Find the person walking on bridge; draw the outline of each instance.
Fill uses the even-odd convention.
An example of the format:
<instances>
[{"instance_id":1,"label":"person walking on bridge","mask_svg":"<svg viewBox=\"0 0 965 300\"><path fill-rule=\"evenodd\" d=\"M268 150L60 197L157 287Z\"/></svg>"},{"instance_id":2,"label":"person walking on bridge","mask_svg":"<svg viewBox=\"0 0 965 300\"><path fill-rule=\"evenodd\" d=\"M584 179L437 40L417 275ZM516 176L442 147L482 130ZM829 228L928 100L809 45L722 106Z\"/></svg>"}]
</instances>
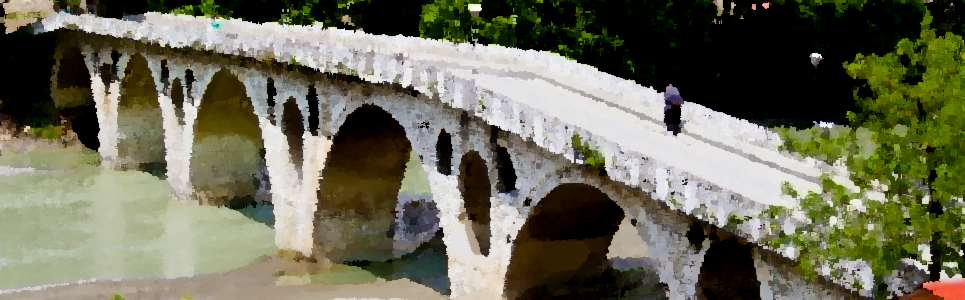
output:
<instances>
[{"instance_id":1,"label":"person walking on bridge","mask_svg":"<svg viewBox=\"0 0 965 300\"><path fill-rule=\"evenodd\" d=\"M667 126L667 130L675 136L680 132L682 109L683 100L678 89L672 86L672 84L666 88L664 95L665 99L664 118L664 122Z\"/></svg>"}]
</instances>

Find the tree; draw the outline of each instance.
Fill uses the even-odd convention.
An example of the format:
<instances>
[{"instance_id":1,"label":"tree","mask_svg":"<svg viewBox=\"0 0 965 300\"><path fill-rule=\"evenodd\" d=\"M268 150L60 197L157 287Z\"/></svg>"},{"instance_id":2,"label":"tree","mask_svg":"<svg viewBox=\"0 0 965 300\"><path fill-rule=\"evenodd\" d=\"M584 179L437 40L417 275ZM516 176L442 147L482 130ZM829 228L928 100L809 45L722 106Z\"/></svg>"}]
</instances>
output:
<instances>
[{"instance_id":1,"label":"tree","mask_svg":"<svg viewBox=\"0 0 965 300\"><path fill-rule=\"evenodd\" d=\"M799 200L799 207L810 221L795 232L783 232L767 242L771 247L791 245L800 250L799 261L802 272L813 277L820 262L836 263L842 259L863 260L869 263L878 283L893 270L902 258L913 258L929 264L929 281L940 280L940 269L949 275L960 274L965 262L960 251L963 246L963 206L960 198L965 190L965 140L965 48L962 37L953 34L937 37L930 25L932 17L926 11L919 40L903 39L897 43L896 51L882 56L857 54L854 61L843 64L848 74L865 80L867 84L853 93L861 112L849 112L848 117L854 129L841 128L817 139L807 146L807 155L822 155L832 161L845 156L851 179L860 190L857 194L834 182L825 174L821 177L822 194L811 192L802 198L786 181L782 191ZM883 184L884 201L867 199L865 192L873 190ZM789 209L773 207L766 211L770 217L787 214ZM883 284L876 288L878 297L887 296ZM930 251L919 257L920 245L929 245ZM841 271L833 271L831 275L841 279ZM780 232L779 225L770 228ZM942 262L957 262L948 266Z\"/></svg>"}]
</instances>

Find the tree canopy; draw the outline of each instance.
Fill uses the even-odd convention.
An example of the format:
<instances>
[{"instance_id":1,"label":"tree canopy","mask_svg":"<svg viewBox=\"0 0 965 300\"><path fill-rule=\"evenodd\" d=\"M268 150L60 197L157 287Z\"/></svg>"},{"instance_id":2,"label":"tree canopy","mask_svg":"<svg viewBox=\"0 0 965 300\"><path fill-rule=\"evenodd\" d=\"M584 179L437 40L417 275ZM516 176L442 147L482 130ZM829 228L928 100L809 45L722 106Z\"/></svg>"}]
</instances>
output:
<instances>
[{"instance_id":1,"label":"tree canopy","mask_svg":"<svg viewBox=\"0 0 965 300\"><path fill-rule=\"evenodd\" d=\"M843 259L869 262L878 284L897 267L900 259L911 258L929 265L930 281L939 280L939 268L949 276L960 274L963 264L963 207L961 200L965 187L965 156L963 144L965 121L965 46L961 36L949 33L938 37L930 26L932 17L926 12L918 40L901 39L893 52L882 56L857 54L854 61L842 64L849 75L867 83L853 94L861 110L847 114L853 128L839 127L804 144L788 141L791 146L807 155L824 157L833 162L843 156L851 179L861 190L856 193L831 180L828 174L822 176L822 192L801 195L785 182L784 192L799 200L799 209L805 212L809 222L794 232L784 232L776 225L770 229L781 233L769 242L772 247L791 245L800 250L799 260L802 271L813 277L824 262L831 265ZM885 201L869 199L864 192L875 190L883 192ZM773 216L790 213L789 209L775 207L767 211ZM879 298L886 295L883 286L878 286ZM840 278L843 274L838 270L830 275Z\"/></svg>"}]
</instances>

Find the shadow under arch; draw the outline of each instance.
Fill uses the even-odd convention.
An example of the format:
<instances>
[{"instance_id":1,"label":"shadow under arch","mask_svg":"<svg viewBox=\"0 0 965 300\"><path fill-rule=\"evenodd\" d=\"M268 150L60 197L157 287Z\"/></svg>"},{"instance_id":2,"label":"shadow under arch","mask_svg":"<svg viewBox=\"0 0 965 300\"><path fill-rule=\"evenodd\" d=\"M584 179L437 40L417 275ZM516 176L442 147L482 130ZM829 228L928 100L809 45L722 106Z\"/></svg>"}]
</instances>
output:
<instances>
[{"instance_id":1,"label":"shadow under arch","mask_svg":"<svg viewBox=\"0 0 965 300\"><path fill-rule=\"evenodd\" d=\"M281 126L283 133L287 141L289 148L289 158L295 168L296 173L301 177L303 160L303 135L305 131L303 125L303 117L295 98L290 97L283 102Z\"/></svg>"},{"instance_id":2,"label":"shadow under arch","mask_svg":"<svg viewBox=\"0 0 965 300\"><path fill-rule=\"evenodd\" d=\"M605 284L613 280L604 278L608 269L607 252L615 233L624 217L624 211L603 192L590 185L578 183L561 184L547 194L535 207L513 243L512 254L505 281L505 296L509 299L539 299L547 297L561 296L591 299L609 298L616 293L613 286Z\"/></svg>"},{"instance_id":3,"label":"shadow under arch","mask_svg":"<svg viewBox=\"0 0 965 300\"><path fill-rule=\"evenodd\" d=\"M198 109L189 167L190 180L200 201L205 204L218 205L225 205L236 208L254 204L254 197L257 186L256 176L259 172L261 163L259 150L265 148L261 132L252 104L245 91L245 86L229 71L223 69L214 74L203 95Z\"/></svg>"},{"instance_id":4,"label":"shadow under arch","mask_svg":"<svg viewBox=\"0 0 965 300\"><path fill-rule=\"evenodd\" d=\"M68 126L76 134L79 141L86 147L96 151L99 147L98 133L99 129L99 124L96 114L96 107L93 96L91 71L85 63L86 59L78 47L73 46L64 50L60 58L58 71L52 92L52 98L61 116L70 122Z\"/></svg>"},{"instance_id":5,"label":"shadow under arch","mask_svg":"<svg viewBox=\"0 0 965 300\"><path fill-rule=\"evenodd\" d=\"M452 138L451 134L447 133L445 129L442 129L438 136L436 146L437 168L437 172L444 175L451 175L452 171L452 161L453 151Z\"/></svg>"},{"instance_id":6,"label":"shadow under arch","mask_svg":"<svg viewBox=\"0 0 965 300\"><path fill-rule=\"evenodd\" d=\"M393 116L378 106L366 104L348 114L335 135L322 175L317 196L318 201L314 224L315 256L337 262L362 261L386 261L394 258L393 249L396 218L396 205L412 147L403 127Z\"/></svg>"},{"instance_id":7,"label":"shadow under arch","mask_svg":"<svg viewBox=\"0 0 965 300\"><path fill-rule=\"evenodd\" d=\"M746 299L761 299L760 292L760 284L758 280L753 258L753 245L740 240L736 237L728 236L713 226L709 237L712 243L704 256L697 282L697 299L733 299L737 300Z\"/></svg>"},{"instance_id":8,"label":"shadow under arch","mask_svg":"<svg viewBox=\"0 0 965 300\"><path fill-rule=\"evenodd\" d=\"M161 178L166 175L166 168L162 114L155 82L150 70L146 59L140 54L133 54L124 70L124 76L120 84L120 96L118 100L118 112L117 116L118 132L118 161L122 169L144 171Z\"/></svg>"},{"instance_id":9,"label":"shadow under arch","mask_svg":"<svg viewBox=\"0 0 965 300\"><path fill-rule=\"evenodd\" d=\"M476 151L470 151L464 155L460 163L458 187L464 202L465 214L460 217L460 221L468 221L477 245L472 249L485 256L489 256L491 242L490 211L491 205L491 183L489 179L487 164Z\"/></svg>"}]
</instances>

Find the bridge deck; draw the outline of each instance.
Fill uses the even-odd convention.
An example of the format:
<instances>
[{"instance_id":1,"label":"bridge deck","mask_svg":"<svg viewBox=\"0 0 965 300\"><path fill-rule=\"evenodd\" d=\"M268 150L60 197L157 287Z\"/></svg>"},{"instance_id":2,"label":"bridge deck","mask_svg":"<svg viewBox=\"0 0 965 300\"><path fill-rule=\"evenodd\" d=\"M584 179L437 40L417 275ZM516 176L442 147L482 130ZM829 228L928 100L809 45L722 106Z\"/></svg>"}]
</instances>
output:
<instances>
[{"instance_id":1,"label":"bridge deck","mask_svg":"<svg viewBox=\"0 0 965 300\"><path fill-rule=\"evenodd\" d=\"M559 118L565 122L575 125L659 160L672 163L690 173L740 194L749 199L769 205L791 206L790 198L779 197L781 182L788 181L800 190L819 191L819 177L822 171L816 167L767 149L746 143L735 138L719 134L698 124L686 124L686 119L697 117L692 115L685 117L684 131L676 137L665 135L666 129L662 121L662 107L650 107L647 102L628 103L615 94L582 85L561 86L558 78L548 78L530 73L523 75L497 70L506 67L487 62L479 62L477 75L471 74L472 67L465 62L434 55L411 54L411 58L432 62L430 65L447 68L459 77L476 80L477 84L484 88L506 96ZM850 187L855 187L845 176L835 176L836 181Z\"/></svg>"}]
</instances>

